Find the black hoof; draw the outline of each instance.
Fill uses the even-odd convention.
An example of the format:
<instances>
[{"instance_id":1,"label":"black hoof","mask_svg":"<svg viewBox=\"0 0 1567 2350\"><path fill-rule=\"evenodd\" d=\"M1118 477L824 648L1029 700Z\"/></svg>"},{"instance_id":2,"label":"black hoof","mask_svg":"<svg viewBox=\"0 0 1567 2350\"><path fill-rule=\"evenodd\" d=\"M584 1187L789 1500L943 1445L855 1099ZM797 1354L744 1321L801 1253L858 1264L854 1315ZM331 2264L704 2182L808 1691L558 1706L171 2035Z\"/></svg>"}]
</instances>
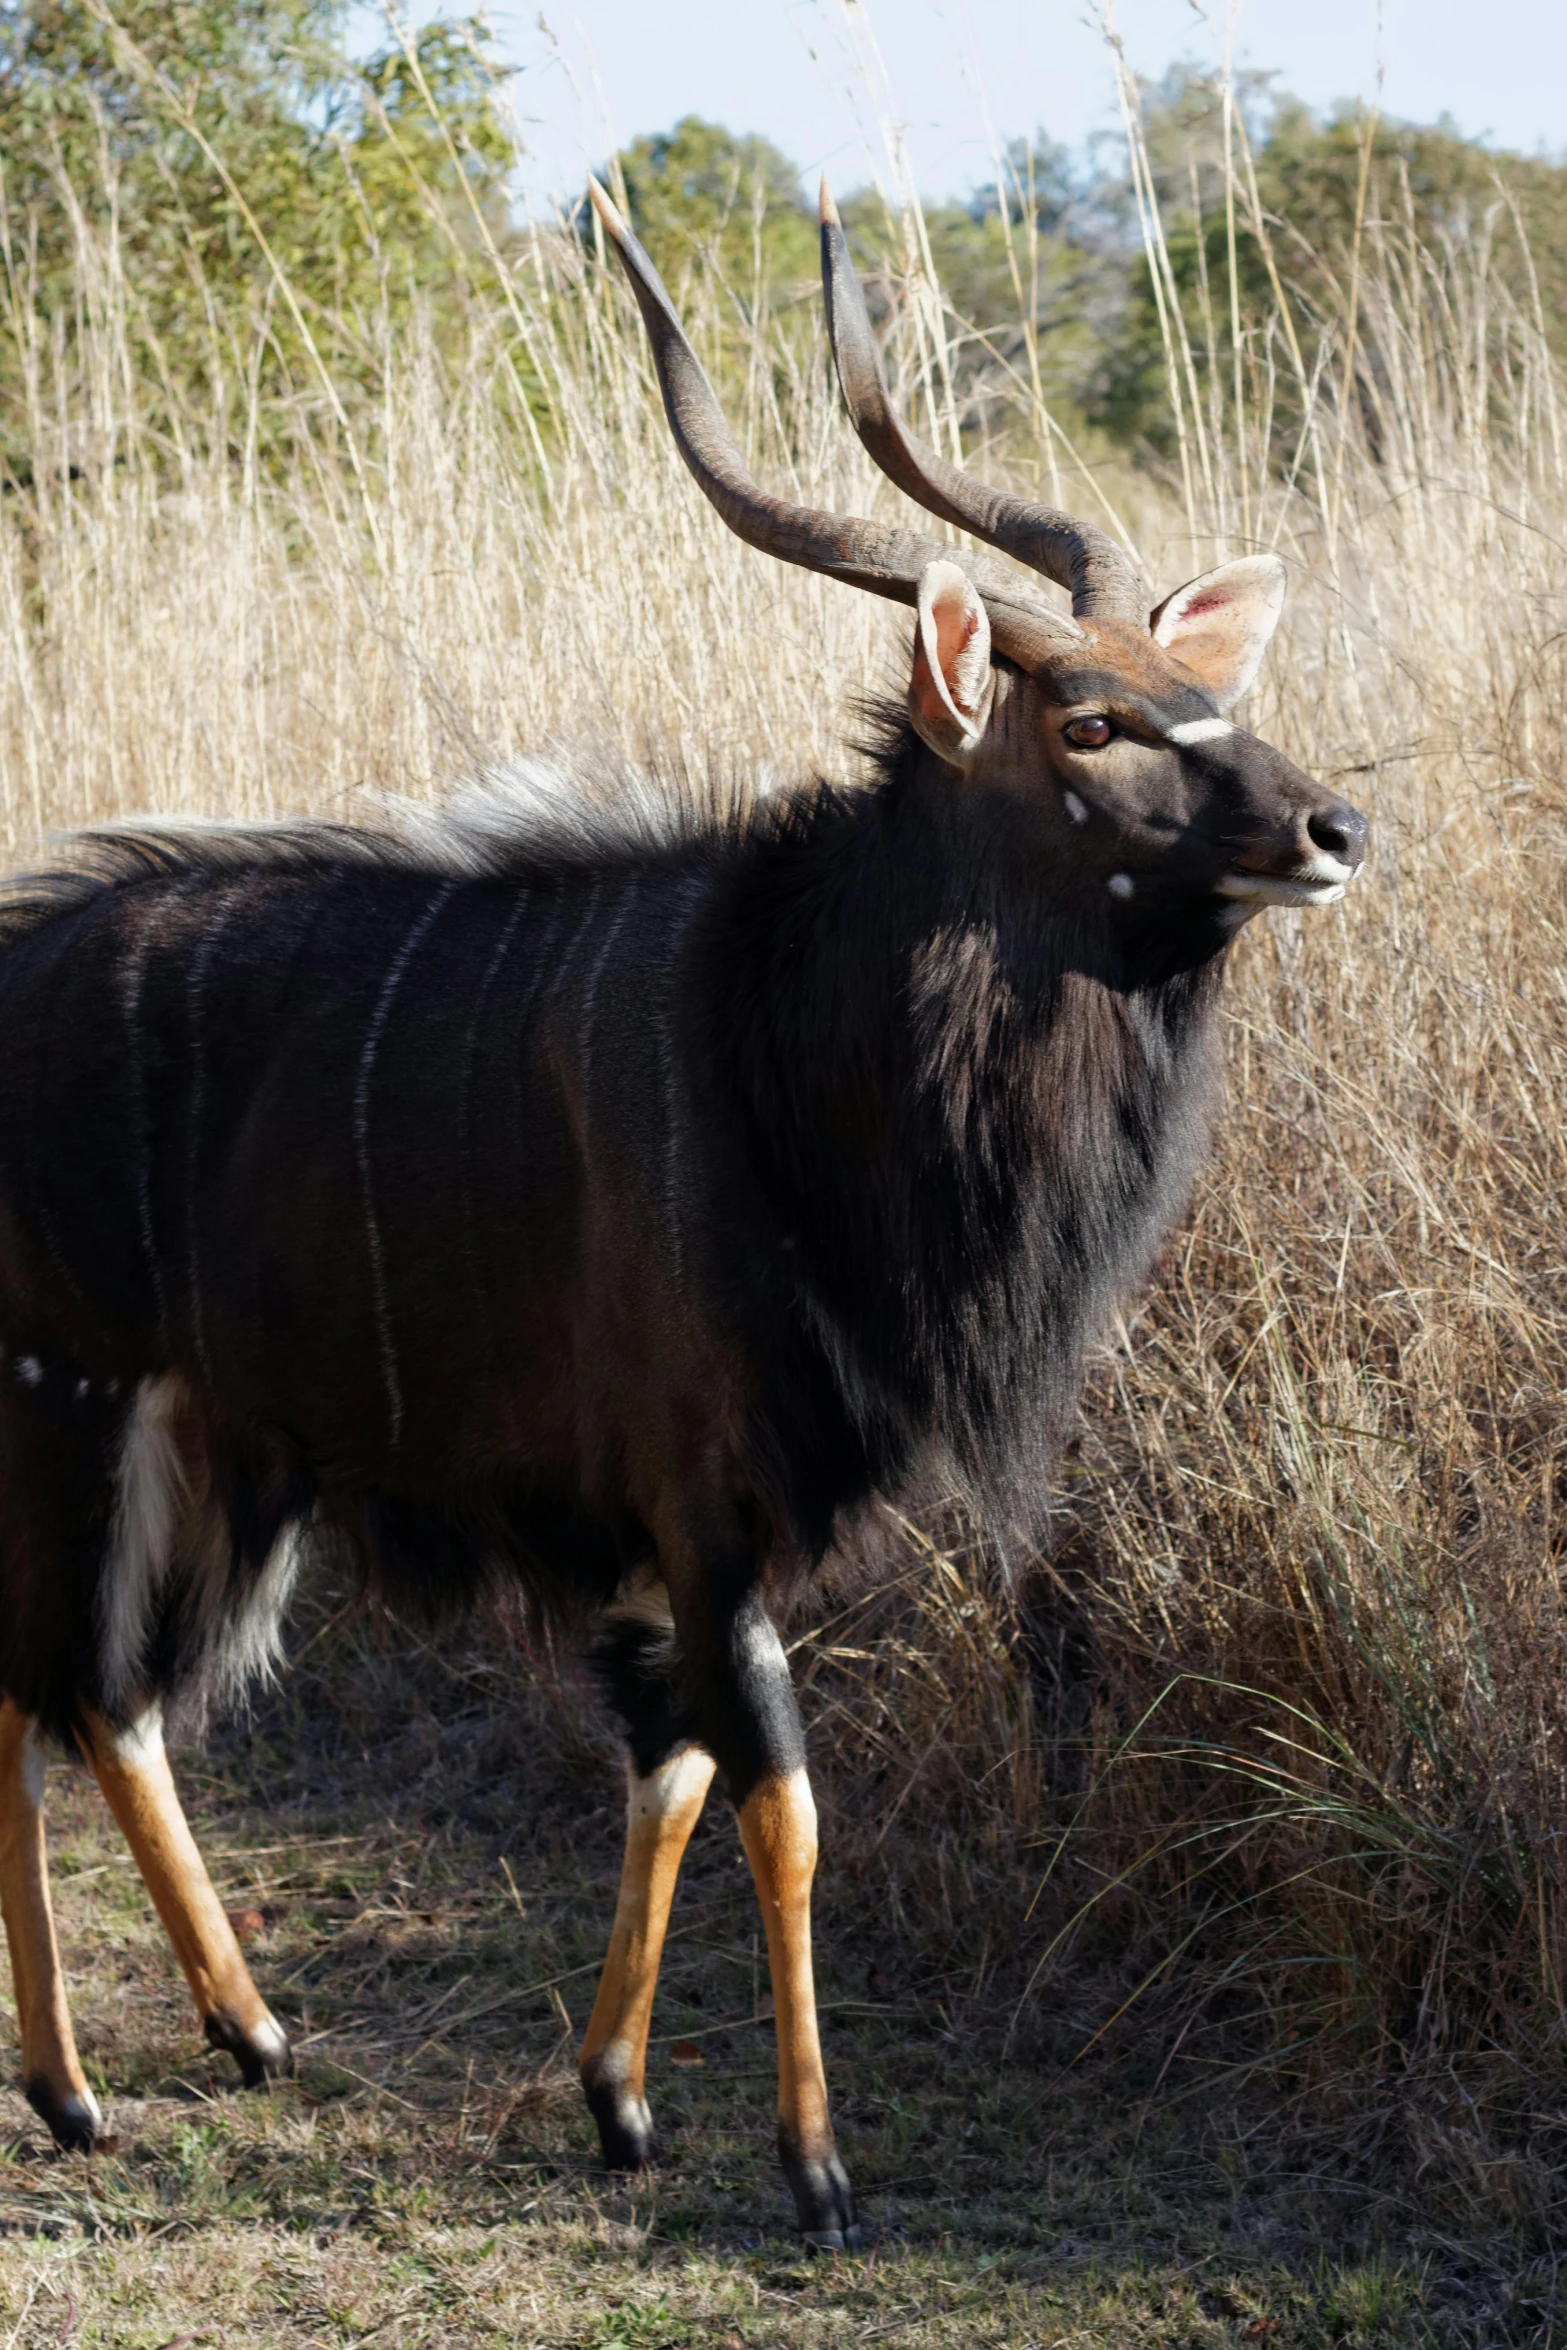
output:
<instances>
[{"instance_id":1,"label":"black hoof","mask_svg":"<svg viewBox=\"0 0 1567 2350\"><path fill-rule=\"evenodd\" d=\"M657 2160L657 2141L647 2100L633 2096L609 2081L583 2074L583 2091L599 2132L605 2168L618 2172L634 2172L654 2167Z\"/></svg>"},{"instance_id":2,"label":"black hoof","mask_svg":"<svg viewBox=\"0 0 1567 2350\"><path fill-rule=\"evenodd\" d=\"M294 2057L283 2029L270 2017L263 2023L245 2030L228 2012L218 2009L204 2019L205 2038L213 2049L231 2054L239 2066L245 2088L259 2088L276 2079L293 2075Z\"/></svg>"},{"instance_id":3,"label":"black hoof","mask_svg":"<svg viewBox=\"0 0 1567 2350\"><path fill-rule=\"evenodd\" d=\"M857 2253L862 2247L862 2232L859 2224L855 2223L841 2230L802 2231L805 2245L811 2252L832 2253Z\"/></svg>"},{"instance_id":4,"label":"black hoof","mask_svg":"<svg viewBox=\"0 0 1567 2350\"><path fill-rule=\"evenodd\" d=\"M89 2152L102 2136L102 2115L90 2091L59 2091L46 2079L38 2077L24 2083L24 2092L31 2107L45 2123L58 2146L67 2151Z\"/></svg>"},{"instance_id":5,"label":"black hoof","mask_svg":"<svg viewBox=\"0 0 1567 2350\"><path fill-rule=\"evenodd\" d=\"M830 2149L824 2156L813 2157L803 2154L791 2130L780 2125L779 2138L780 2161L793 2194L801 2233L808 2247L825 2252L855 2252L861 2247L861 2233L856 2217L853 2191L837 2152Z\"/></svg>"}]
</instances>

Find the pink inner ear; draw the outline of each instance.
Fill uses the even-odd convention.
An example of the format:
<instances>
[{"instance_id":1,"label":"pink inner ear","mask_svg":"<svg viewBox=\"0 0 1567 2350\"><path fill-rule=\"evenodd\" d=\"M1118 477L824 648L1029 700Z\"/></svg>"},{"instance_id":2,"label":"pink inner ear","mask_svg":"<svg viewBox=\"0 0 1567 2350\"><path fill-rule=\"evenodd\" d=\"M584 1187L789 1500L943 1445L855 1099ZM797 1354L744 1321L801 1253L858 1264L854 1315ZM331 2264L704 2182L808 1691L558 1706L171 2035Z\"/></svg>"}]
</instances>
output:
<instances>
[{"instance_id":1,"label":"pink inner ear","mask_svg":"<svg viewBox=\"0 0 1567 2350\"><path fill-rule=\"evenodd\" d=\"M1283 566L1273 557L1248 557L1197 578L1175 593L1150 621L1153 638L1205 683L1223 711L1250 687L1279 614L1284 588Z\"/></svg>"},{"instance_id":2,"label":"pink inner ear","mask_svg":"<svg viewBox=\"0 0 1567 2350\"><path fill-rule=\"evenodd\" d=\"M1179 618L1182 622L1206 613L1221 611L1233 604L1236 598L1220 589L1193 598L1180 608Z\"/></svg>"}]
</instances>

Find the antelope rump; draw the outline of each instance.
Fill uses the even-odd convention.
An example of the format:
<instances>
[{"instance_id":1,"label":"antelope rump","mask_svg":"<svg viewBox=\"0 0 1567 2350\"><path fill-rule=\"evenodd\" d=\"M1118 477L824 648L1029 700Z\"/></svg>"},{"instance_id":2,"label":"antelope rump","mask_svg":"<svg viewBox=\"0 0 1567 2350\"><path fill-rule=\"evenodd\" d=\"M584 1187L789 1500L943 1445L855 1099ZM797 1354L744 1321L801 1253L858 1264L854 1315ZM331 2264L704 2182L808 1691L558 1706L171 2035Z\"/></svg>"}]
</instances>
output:
<instances>
[{"instance_id":1,"label":"antelope rump","mask_svg":"<svg viewBox=\"0 0 1567 2350\"><path fill-rule=\"evenodd\" d=\"M1001 1518L1027 1511L1075 1400L1084 1349L1184 1201L1214 1094L1216 1008L1227 945L1259 906L1335 901L1362 861L1365 821L1224 715L1252 680L1282 601L1280 565L1251 555L1180 589L1152 614L1125 554L1071 517L991 492L911 437L890 410L858 287L824 190L823 275L842 388L866 446L914 499L1027 565L766 497L750 479L659 280L606 197L598 213L632 281L680 452L724 519L754 546L912 606L916 627L906 705L887 712L870 781L680 809L619 777L580 797L539 771L384 827L150 828L84 839L57 873L15 885L0 911L0 1865L27 2095L63 2145L90 2146L101 2122L74 2048L51 1920L41 1813L47 1745L83 1752L128 1836L213 2041L255 2082L288 2068L288 2042L253 1985L178 1807L162 1734L268 1662L302 1552L330 1544L395 1604L439 1615L499 1580L592 1632L626 1739L630 1802L622 1886L581 2072L611 2166L653 2159L643 2068L656 1973L679 1860L716 1770L737 1813L766 1928L778 2028L780 2153L808 2239L852 2243L854 2198L833 2142L816 2028L808 1914L817 1835L799 1719L768 1598L821 1559L850 1512L936 1462ZM1036 583L1070 588L1071 618Z\"/></svg>"}]
</instances>

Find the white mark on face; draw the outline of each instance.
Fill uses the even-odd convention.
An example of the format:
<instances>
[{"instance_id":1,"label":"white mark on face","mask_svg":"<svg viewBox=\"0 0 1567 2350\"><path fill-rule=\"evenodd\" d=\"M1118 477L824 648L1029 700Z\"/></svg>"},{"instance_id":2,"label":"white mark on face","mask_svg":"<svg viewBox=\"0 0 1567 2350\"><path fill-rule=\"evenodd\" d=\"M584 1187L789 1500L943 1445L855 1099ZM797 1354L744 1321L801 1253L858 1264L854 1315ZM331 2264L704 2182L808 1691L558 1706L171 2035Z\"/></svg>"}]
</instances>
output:
<instances>
[{"instance_id":1,"label":"white mark on face","mask_svg":"<svg viewBox=\"0 0 1567 2350\"><path fill-rule=\"evenodd\" d=\"M1214 717L1185 722L1169 728L1165 731L1169 741L1182 747L1223 738L1235 733L1235 729L1231 723L1221 718Z\"/></svg>"},{"instance_id":2,"label":"white mark on face","mask_svg":"<svg viewBox=\"0 0 1567 2350\"><path fill-rule=\"evenodd\" d=\"M1331 905L1341 900L1357 869L1338 860L1321 855L1302 864L1291 875L1269 875L1238 870L1221 875L1215 886L1219 896L1255 907L1262 905Z\"/></svg>"},{"instance_id":3,"label":"white mark on face","mask_svg":"<svg viewBox=\"0 0 1567 2350\"><path fill-rule=\"evenodd\" d=\"M37 1357L25 1355L18 1358L16 1364L16 1376L24 1384L33 1388L41 1384L43 1377L43 1366Z\"/></svg>"},{"instance_id":4,"label":"white mark on face","mask_svg":"<svg viewBox=\"0 0 1567 2350\"><path fill-rule=\"evenodd\" d=\"M1068 790L1064 794L1064 804L1069 818L1075 824L1080 825L1087 821L1088 810L1080 797L1074 791Z\"/></svg>"},{"instance_id":5,"label":"white mark on face","mask_svg":"<svg viewBox=\"0 0 1567 2350\"><path fill-rule=\"evenodd\" d=\"M1134 884L1132 878L1124 872L1110 875L1107 886L1111 894L1120 900L1128 900L1134 895Z\"/></svg>"}]
</instances>

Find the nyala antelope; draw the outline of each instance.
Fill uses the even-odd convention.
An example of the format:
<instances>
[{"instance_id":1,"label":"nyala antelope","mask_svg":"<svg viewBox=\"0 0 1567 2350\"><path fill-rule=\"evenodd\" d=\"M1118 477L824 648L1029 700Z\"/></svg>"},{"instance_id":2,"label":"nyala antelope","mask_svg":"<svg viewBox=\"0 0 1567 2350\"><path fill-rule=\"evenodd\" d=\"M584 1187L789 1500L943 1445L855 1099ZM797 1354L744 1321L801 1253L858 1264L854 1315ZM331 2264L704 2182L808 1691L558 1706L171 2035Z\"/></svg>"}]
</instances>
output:
<instances>
[{"instance_id":1,"label":"nyala antelope","mask_svg":"<svg viewBox=\"0 0 1567 2350\"><path fill-rule=\"evenodd\" d=\"M101 2121L72 2040L51 1918L42 1823L43 1757L51 1742L84 1754L128 1838L214 2043L255 2083L288 2069L287 2039L253 1985L180 1811L162 1733L270 1658L301 1551L328 1542L398 1607L453 1608L508 1577L555 1614L595 1624L605 1682L625 1727L630 1800L621 1891L580 2072L610 2166L649 2164L655 2143L643 2076L653 1991L679 1862L716 1771L735 1810L764 1919L777 2021L780 2156L808 2239L853 2244L854 2197L834 2145L814 2007L809 1910L818 1836L796 1700L768 1601L821 1559L850 1512L938 1464L1000 1515L1035 1490L1075 1399L1083 1350L1179 1208L1204 1139L1225 951L1258 907L1334 902L1362 862L1365 820L1225 715L1251 682L1281 605L1280 565L1251 555L1148 605L1125 554L1091 527L984 487L913 438L891 410L839 226L823 191L824 286L841 384L860 437L902 490L1018 563L768 497L750 478L660 281L606 196L593 199L642 309L675 442L722 518L753 547L908 605L916 618L906 703L888 713L868 786L811 785L659 819L633 777L583 798L545 777L467 794L424 825L158 828L90 836L55 874L15 885L0 917L0 1857L26 2095L64 2146L90 2147ZM1069 618L1034 580L1070 589Z\"/></svg>"}]
</instances>

